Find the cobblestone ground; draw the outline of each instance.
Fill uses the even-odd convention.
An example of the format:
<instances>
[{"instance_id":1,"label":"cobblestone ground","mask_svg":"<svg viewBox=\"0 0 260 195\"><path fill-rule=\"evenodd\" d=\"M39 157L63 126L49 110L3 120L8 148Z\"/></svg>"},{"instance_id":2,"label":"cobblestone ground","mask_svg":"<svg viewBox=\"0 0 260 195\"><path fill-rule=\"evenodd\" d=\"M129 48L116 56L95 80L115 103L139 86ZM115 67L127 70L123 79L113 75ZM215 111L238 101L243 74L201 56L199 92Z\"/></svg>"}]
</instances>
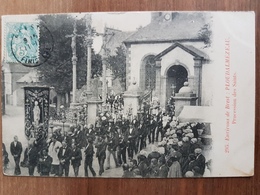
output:
<instances>
[{"instance_id":1,"label":"cobblestone ground","mask_svg":"<svg viewBox=\"0 0 260 195\"><path fill-rule=\"evenodd\" d=\"M13 175L14 171L14 162L13 158L10 153L10 144L13 140L14 135L17 135L19 139L23 146L23 151L24 151L27 145L27 140L24 134L24 111L23 107L7 106L6 107L6 115L3 116L2 120L2 124L3 128L2 131L3 143L5 143L7 151L9 155L9 158L10 162L8 167L6 171L5 172L6 175ZM111 162L111 168L107 170L103 173L101 177L116 177L121 177L123 173L122 167L120 167L116 168L111 154L110 164ZM97 177L100 177L98 174L99 169L98 162L97 158L94 158L93 163L93 167L97 174L96 178ZM79 177L84 177L84 161L83 161L82 161L79 172ZM28 169L26 168L22 168L21 166L21 175L24 176L28 176ZM73 177L74 175L72 166L70 166L69 176ZM150 149L151 145L148 145L146 150L150 151ZM36 170L34 174L34 175L39 177L39 175ZM88 171L89 177L93 177L90 171ZM83 159L84 160L84 153L82 149ZM22 154L21 161L23 158L23 152ZM105 164L106 166L106 162L105 160Z\"/></svg>"}]
</instances>

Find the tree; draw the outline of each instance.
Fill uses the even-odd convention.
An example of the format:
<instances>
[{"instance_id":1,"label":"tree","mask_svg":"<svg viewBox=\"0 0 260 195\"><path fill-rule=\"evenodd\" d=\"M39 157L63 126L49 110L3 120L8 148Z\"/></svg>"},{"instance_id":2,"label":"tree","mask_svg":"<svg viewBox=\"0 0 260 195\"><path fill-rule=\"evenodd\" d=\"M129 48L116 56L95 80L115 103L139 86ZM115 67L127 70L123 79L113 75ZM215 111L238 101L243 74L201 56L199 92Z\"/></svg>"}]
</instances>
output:
<instances>
[{"instance_id":1,"label":"tree","mask_svg":"<svg viewBox=\"0 0 260 195\"><path fill-rule=\"evenodd\" d=\"M212 33L210 24L206 24L199 30L198 35L198 37L202 39L204 41L205 45L205 47L210 47L211 45L211 41L212 43L211 39Z\"/></svg>"},{"instance_id":2,"label":"tree","mask_svg":"<svg viewBox=\"0 0 260 195\"><path fill-rule=\"evenodd\" d=\"M73 34L74 24L76 21L77 34L83 35L76 38L76 53L78 61L77 62L77 88L81 88L86 82L87 68L87 47L84 40L84 36L82 36L86 34L86 26L90 21L86 17L79 19L71 15L63 14L59 15L40 15L38 18L40 22L39 26L40 30L40 60L45 62L37 68L40 75L41 81L45 84L54 88L58 95L58 101L59 103L59 98L64 106L66 101L65 102L66 93L68 98L70 93L72 89L72 59L71 38L65 36ZM101 57L97 55L92 50L92 71L92 75L95 74L99 75L102 70L102 66ZM46 45L50 47L46 51Z\"/></svg>"},{"instance_id":3,"label":"tree","mask_svg":"<svg viewBox=\"0 0 260 195\"><path fill-rule=\"evenodd\" d=\"M120 82L121 82L124 89L125 89L126 83L126 52L125 48L121 45L122 46L118 47L117 46L116 55L108 56L106 59L107 62L113 73L113 79L119 78Z\"/></svg>"}]
</instances>

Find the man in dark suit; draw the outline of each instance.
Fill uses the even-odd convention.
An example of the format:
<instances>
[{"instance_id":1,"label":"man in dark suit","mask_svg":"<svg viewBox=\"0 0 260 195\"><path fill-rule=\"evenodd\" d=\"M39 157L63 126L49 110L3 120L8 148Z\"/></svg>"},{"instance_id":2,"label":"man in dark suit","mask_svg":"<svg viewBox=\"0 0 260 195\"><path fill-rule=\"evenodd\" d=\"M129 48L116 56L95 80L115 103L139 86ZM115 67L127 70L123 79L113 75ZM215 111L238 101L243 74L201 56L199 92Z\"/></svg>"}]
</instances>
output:
<instances>
[{"instance_id":1,"label":"man in dark suit","mask_svg":"<svg viewBox=\"0 0 260 195\"><path fill-rule=\"evenodd\" d=\"M196 157L195 161L194 162L194 168L196 165L199 169L196 172L202 176L203 176L203 175L205 171L205 164L206 160L204 156L202 154L202 149L200 148L196 148L194 152Z\"/></svg>"},{"instance_id":2,"label":"man in dark suit","mask_svg":"<svg viewBox=\"0 0 260 195\"><path fill-rule=\"evenodd\" d=\"M124 117L122 120L122 121L119 127L121 130L122 134L125 134L126 133L128 128L129 128L130 121Z\"/></svg>"},{"instance_id":3,"label":"man in dark suit","mask_svg":"<svg viewBox=\"0 0 260 195\"><path fill-rule=\"evenodd\" d=\"M128 146L128 157L129 159L133 159L134 151L136 151L136 139L138 135L138 133L137 129L132 126L132 123L131 125L130 123L129 128L127 131L127 135L128 141L127 140Z\"/></svg>"},{"instance_id":4,"label":"man in dark suit","mask_svg":"<svg viewBox=\"0 0 260 195\"><path fill-rule=\"evenodd\" d=\"M76 177L78 176L79 168L81 164L82 157L82 153L80 149L77 147L75 143L72 143L72 149L71 160L71 164L72 164L75 176Z\"/></svg>"},{"instance_id":5,"label":"man in dark suit","mask_svg":"<svg viewBox=\"0 0 260 195\"><path fill-rule=\"evenodd\" d=\"M98 158L99 168L99 175L101 176L104 171L104 164L106 157L106 153L107 143L105 141L105 136L100 136L97 141L96 148L97 148L96 157Z\"/></svg>"},{"instance_id":6,"label":"man in dark suit","mask_svg":"<svg viewBox=\"0 0 260 195\"><path fill-rule=\"evenodd\" d=\"M86 143L86 136L84 135L83 128L82 126L78 125L77 129L74 136L75 136L75 140L78 148L82 149L83 148L87 145L85 145Z\"/></svg>"},{"instance_id":7,"label":"man in dark suit","mask_svg":"<svg viewBox=\"0 0 260 195\"><path fill-rule=\"evenodd\" d=\"M146 136L145 135L145 125L143 119L141 119L139 123L139 126L137 128L138 135L136 136L138 136L136 140L136 146L137 152L139 148L140 152L144 147L145 143L144 144Z\"/></svg>"},{"instance_id":8,"label":"man in dark suit","mask_svg":"<svg viewBox=\"0 0 260 195\"><path fill-rule=\"evenodd\" d=\"M139 121L136 115L133 117L133 119L131 123L133 126L133 127L138 128L139 125Z\"/></svg>"},{"instance_id":9,"label":"man in dark suit","mask_svg":"<svg viewBox=\"0 0 260 195\"><path fill-rule=\"evenodd\" d=\"M141 139L140 144L140 151L145 148L146 148L147 145L146 144L147 137L149 133L149 120L145 119L143 119L144 121L140 123L142 124L140 130L141 136L140 141Z\"/></svg>"},{"instance_id":10,"label":"man in dark suit","mask_svg":"<svg viewBox=\"0 0 260 195\"><path fill-rule=\"evenodd\" d=\"M84 165L85 173L85 177L88 177L88 168L89 168L94 178L96 176L96 172L94 170L92 166L93 161L94 149L92 141L92 139L88 139L88 143L85 149L85 167Z\"/></svg>"},{"instance_id":11,"label":"man in dark suit","mask_svg":"<svg viewBox=\"0 0 260 195\"><path fill-rule=\"evenodd\" d=\"M42 153L39 159L39 170L40 176L49 176L51 169L52 159L48 154L48 152L46 148L44 148L41 153Z\"/></svg>"},{"instance_id":12,"label":"man in dark suit","mask_svg":"<svg viewBox=\"0 0 260 195\"><path fill-rule=\"evenodd\" d=\"M15 168L14 175L20 175L21 173L20 166L19 166L21 154L22 152L22 146L21 142L18 141L18 137L16 136L14 136L14 140L11 144L10 146L10 150L15 162Z\"/></svg>"},{"instance_id":13,"label":"man in dark suit","mask_svg":"<svg viewBox=\"0 0 260 195\"><path fill-rule=\"evenodd\" d=\"M117 131L112 123L109 123L109 125L107 131L107 154L106 165L106 169L110 169L110 158L111 154L112 154L116 167L118 167L118 162L116 154L116 150L119 143L119 136Z\"/></svg>"},{"instance_id":14,"label":"man in dark suit","mask_svg":"<svg viewBox=\"0 0 260 195\"><path fill-rule=\"evenodd\" d=\"M160 137L162 141L163 137L163 127L162 114L160 114L162 113L158 114L157 119L157 125L156 138L156 142L158 142L159 138L158 140L159 134L160 132Z\"/></svg>"},{"instance_id":15,"label":"man in dark suit","mask_svg":"<svg viewBox=\"0 0 260 195\"><path fill-rule=\"evenodd\" d=\"M138 162L138 167L140 171L140 173L143 178L146 177L148 169L148 167L146 161L146 157L144 155L140 154L137 156Z\"/></svg>"},{"instance_id":16,"label":"man in dark suit","mask_svg":"<svg viewBox=\"0 0 260 195\"><path fill-rule=\"evenodd\" d=\"M155 135L155 130L157 126L156 116L151 116L148 126L149 132L148 134L149 144L154 143Z\"/></svg>"},{"instance_id":17,"label":"man in dark suit","mask_svg":"<svg viewBox=\"0 0 260 195\"><path fill-rule=\"evenodd\" d=\"M68 147L66 141L63 141L62 144L62 146L59 151L58 156L58 157L60 161L60 176L64 175L63 174L63 170L65 172L65 176L68 177L69 173L69 169L71 156L72 151L70 147Z\"/></svg>"},{"instance_id":18,"label":"man in dark suit","mask_svg":"<svg viewBox=\"0 0 260 195\"><path fill-rule=\"evenodd\" d=\"M64 131L64 134L62 140L65 141L66 141L67 145L67 146L71 148L72 140L72 132L70 132Z\"/></svg>"},{"instance_id":19,"label":"man in dark suit","mask_svg":"<svg viewBox=\"0 0 260 195\"><path fill-rule=\"evenodd\" d=\"M126 162L126 154L127 142L123 136L121 134L119 138L119 143L117 149L117 155L118 165L121 166L122 164L126 164L127 160Z\"/></svg>"},{"instance_id":20,"label":"man in dark suit","mask_svg":"<svg viewBox=\"0 0 260 195\"><path fill-rule=\"evenodd\" d=\"M86 131L86 135L87 139L90 138L94 141L95 141L96 136L96 132L94 128L94 125L93 124L89 124L89 126L87 130Z\"/></svg>"},{"instance_id":21,"label":"man in dark suit","mask_svg":"<svg viewBox=\"0 0 260 195\"><path fill-rule=\"evenodd\" d=\"M34 171L36 166L37 166L38 162L38 151L34 144L34 142L30 142L29 145L28 149L27 147L25 151L25 152L28 157L28 167L29 175L32 176L34 175Z\"/></svg>"}]
</instances>

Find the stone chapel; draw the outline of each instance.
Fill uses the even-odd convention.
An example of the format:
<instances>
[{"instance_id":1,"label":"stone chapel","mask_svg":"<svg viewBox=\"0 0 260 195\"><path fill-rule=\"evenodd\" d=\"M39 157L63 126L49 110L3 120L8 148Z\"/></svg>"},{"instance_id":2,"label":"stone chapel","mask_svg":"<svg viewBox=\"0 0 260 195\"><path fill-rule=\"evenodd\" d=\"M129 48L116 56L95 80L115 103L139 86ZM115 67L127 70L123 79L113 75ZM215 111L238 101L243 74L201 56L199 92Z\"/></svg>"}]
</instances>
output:
<instances>
[{"instance_id":1,"label":"stone chapel","mask_svg":"<svg viewBox=\"0 0 260 195\"><path fill-rule=\"evenodd\" d=\"M143 93L151 92L152 96L159 99L162 107L166 107L167 101L172 95L179 93L179 90L183 87L185 82L189 84L191 91L197 96L196 105L201 106L212 106L210 83L210 77L207 72L209 72L211 64L210 57L211 32L210 27L211 18L208 13L186 12L152 12L151 23L146 26L139 29L124 41L127 50L126 81L127 90L134 81Z\"/></svg>"}]
</instances>

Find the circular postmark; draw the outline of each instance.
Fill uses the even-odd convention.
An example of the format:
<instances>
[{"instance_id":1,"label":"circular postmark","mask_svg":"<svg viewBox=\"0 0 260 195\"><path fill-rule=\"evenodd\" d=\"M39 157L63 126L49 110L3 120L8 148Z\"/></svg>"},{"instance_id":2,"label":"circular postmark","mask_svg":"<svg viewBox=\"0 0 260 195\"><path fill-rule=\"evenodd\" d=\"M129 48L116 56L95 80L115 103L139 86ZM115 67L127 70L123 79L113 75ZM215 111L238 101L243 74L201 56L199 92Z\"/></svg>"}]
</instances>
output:
<instances>
[{"instance_id":1,"label":"circular postmark","mask_svg":"<svg viewBox=\"0 0 260 195\"><path fill-rule=\"evenodd\" d=\"M12 55L15 60L21 64L28 67L36 67L41 65L47 62L47 61L51 56L51 52L53 51L54 45L54 40L52 35L49 29L41 22L42 23L33 24L29 24L23 23L16 27L18 29L11 36L10 46Z\"/></svg>"}]
</instances>

